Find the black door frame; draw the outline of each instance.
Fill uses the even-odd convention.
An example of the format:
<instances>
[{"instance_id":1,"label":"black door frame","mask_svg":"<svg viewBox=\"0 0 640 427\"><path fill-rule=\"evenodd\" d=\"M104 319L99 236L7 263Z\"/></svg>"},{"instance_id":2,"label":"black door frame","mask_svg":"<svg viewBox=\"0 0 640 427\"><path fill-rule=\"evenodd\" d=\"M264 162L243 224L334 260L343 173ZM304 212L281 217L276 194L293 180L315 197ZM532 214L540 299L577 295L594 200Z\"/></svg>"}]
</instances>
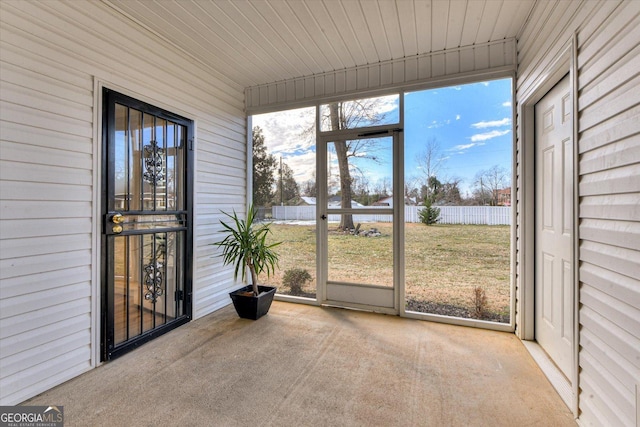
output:
<instances>
[{"instance_id":1,"label":"black door frame","mask_svg":"<svg viewBox=\"0 0 640 427\"><path fill-rule=\"evenodd\" d=\"M194 121L107 88L103 88L102 106L101 187L101 295L100 332L101 330L100 351L101 361L112 360L157 337L192 320L193 262L193 224L194 174L193 169ZM184 313L173 321L138 336L115 348L113 344L114 340L114 295L108 285L108 278L114 274L114 265L109 259L107 240L107 231L109 211L109 199L113 200L115 194L113 174L114 167L108 163L113 162L114 152L110 140L115 134L115 107L116 103L167 119L183 126L187 129L185 159L185 190L186 228L184 262L184 291L181 296Z\"/></svg>"}]
</instances>

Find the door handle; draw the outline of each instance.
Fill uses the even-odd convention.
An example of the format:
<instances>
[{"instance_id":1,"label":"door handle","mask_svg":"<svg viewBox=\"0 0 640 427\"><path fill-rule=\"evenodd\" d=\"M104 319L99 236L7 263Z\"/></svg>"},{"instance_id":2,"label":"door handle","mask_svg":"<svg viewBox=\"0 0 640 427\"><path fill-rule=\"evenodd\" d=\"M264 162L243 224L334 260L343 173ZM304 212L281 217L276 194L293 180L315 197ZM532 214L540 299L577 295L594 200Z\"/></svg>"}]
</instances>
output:
<instances>
[{"instance_id":1,"label":"door handle","mask_svg":"<svg viewBox=\"0 0 640 427\"><path fill-rule=\"evenodd\" d=\"M326 218L326 215L322 214L321 217L322 220L326 220L327 216Z\"/></svg>"},{"instance_id":2,"label":"door handle","mask_svg":"<svg viewBox=\"0 0 640 427\"><path fill-rule=\"evenodd\" d=\"M122 224L125 222L125 218L122 214L118 213L108 214L106 217L108 222L105 224L106 228L106 234L119 234L123 232L123 228ZM111 228L110 233L109 230L110 226ZM111 224L107 223L110 222Z\"/></svg>"},{"instance_id":3,"label":"door handle","mask_svg":"<svg viewBox=\"0 0 640 427\"><path fill-rule=\"evenodd\" d=\"M111 216L111 221L115 224L120 224L124 222L124 216L122 215L123 214L117 213Z\"/></svg>"}]
</instances>

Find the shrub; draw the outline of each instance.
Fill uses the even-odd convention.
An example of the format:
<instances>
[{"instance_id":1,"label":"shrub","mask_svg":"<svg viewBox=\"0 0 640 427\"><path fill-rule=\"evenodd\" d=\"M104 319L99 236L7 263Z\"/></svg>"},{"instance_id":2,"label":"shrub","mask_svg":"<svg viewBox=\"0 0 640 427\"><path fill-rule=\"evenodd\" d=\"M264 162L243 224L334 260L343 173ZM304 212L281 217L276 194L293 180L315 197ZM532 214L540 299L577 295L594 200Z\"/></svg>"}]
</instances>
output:
<instances>
[{"instance_id":1,"label":"shrub","mask_svg":"<svg viewBox=\"0 0 640 427\"><path fill-rule=\"evenodd\" d=\"M477 319L482 319L485 315L487 311L487 297L484 288L480 286L476 286L473 290L473 296L472 301L474 310L473 317Z\"/></svg>"},{"instance_id":2,"label":"shrub","mask_svg":"<svg viewBox=\"0 0 640 427\"><path fill-rule=\"evenodd\" d=\"M283 278L283 284L290 288L291 295L301 295L303 292L302 288L307 281L312 280L312 277L306 269L298 268L293 268L285 271Z\"/></svg>"},{"instance_id":3,"label":"shrub","mask_svg":"<svg viewBox=\"0 0 640 427\"><path fill-rule=\"evenodd\" d=\"M431 201L425 198L424 207L419 213L419 217L421 222L426 225L431 225L436 223L440 214L440 209L432 206Z\"/></svg>"}]
</instances>

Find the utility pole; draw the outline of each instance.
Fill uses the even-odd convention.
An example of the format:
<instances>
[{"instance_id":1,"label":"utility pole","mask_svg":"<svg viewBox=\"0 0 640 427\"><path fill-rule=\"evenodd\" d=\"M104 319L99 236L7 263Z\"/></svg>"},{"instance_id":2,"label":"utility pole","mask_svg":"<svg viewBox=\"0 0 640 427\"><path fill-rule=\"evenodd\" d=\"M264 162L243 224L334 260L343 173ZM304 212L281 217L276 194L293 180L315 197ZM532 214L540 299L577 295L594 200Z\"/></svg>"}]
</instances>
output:
<instances>
[{"instance_id":1,"label":"utility pole","mask_svg":"<svg viewBox=\"0 0 640 427\"><path fill-rule=\"evenodd\" d=\"M282 160L282 156L280 156L280 170L279 168L280 176L280 188L281 202L281 206L283 206L284 205L283 200L283 177Z\"/></svg>"}]
</instances>

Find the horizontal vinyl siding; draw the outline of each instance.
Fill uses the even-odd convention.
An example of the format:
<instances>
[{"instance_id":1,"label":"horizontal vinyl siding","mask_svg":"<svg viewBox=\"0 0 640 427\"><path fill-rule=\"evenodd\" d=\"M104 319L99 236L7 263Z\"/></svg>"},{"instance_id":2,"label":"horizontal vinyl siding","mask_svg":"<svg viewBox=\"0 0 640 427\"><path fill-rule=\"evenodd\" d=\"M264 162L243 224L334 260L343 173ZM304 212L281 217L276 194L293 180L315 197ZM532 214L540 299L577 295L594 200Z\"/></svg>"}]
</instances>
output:
<instances>
[{"instance_id":1,"label":"horizontal vinyl siding","mask_svg":"<svg viewBox=\"0 0 640 427\"><path fill-rule=\"evenodd\" d=\"M466 47L457 47L433 53L372 64L364 66L335 71L247 88L246 93L246 107L249 114L276 109L284 105L289 107L297 103L309 105L314 100L339 96L365 91L372 91L390 87L407 86L446 78L450 79L470 73L480 73L498 69L515 69L516 60L515 43L514 38L500 41Z\"/></svg>"},{"instance_id":2,"label":"horizontal vinyl siding","mask_svg":"<svg viewBox=\"0 0 640 427\"><path fill-rule=\"evenodd\" d=\"M196 249L195 263L198 267L194 274L194 283L203 285L194 288L194 317L198 318L224 306L230 302L228 292L235 286L228 267L224 267L218 253L211 244L218 239L216 235L220 230L219 222L223 215L220 211L242 210L246 200L246 150L238 151L238 140L245 141L244 129L222 129L214 131L206 130L199 133L197 176L197 202L194 208L194 215L197 219L198 231L194 236Z\"/></svg>"},{"instance_id":3,"label":"horizontal vinyl siding","mask_svg":"<svg viewBox=\"0 0 640 427\"><path fill-rule=\"evenodd\" d=\"M63 381L91 367L91 332L93 160L93 82L90 75L74 72L66 73L63 64L40 64L19 45L11 44L10 29L2 27L2 58L0 76L2 86L0 103L2 136L0 142L0 196L2 200L2 217L0 221L0 272L1 288L0 311L0 369L3 403L17 403L44 389L41 385L50 383L48 377L64 375L58 379ZM3 10L3 25L12 15Z\"/></svg>"},{"instance_id":4,"label":"horizontal vinyl siding","mask_svg":"<svg viewBox=\"0 0 640 427\"><path fill-rule=\"evenodd\" d=\"M246 140L243 89L220 77L142 29L101 2L43 2L3 1L0 5L0 209L0 404L17 404L95 366L96 345L93 319L101 314L92 312L99 287L96 245L100 238L94 216L100 190L94 183L99 147L94 135L100 134L94 108L98 94L93 92L96 79L108 86L196 121L196 196L194 241L194 317L199 317L229 303L227 292L234 287L231 271L216 259L209 235L218 229L219 209L243 208L246 198Z\"/></svg>"},{"instance_id":5,"label":"horizontal vinyl siding","mask_svg":"<svg viewBox=\"0 0 640 427\"><path fill-rule=\"evenodd\" d=\"M580 302L581 306L580 399L581 419L586 425L599 424L604 414L607 423L625 426L638 425L636 388L640 385L640 242L640 79L638 64L640 49L640 3L624 2L612 10L592 32L588 28L578 33L579 47L578 61L580 157L581 232L580 236L581 284Z\"/></svg>"},{"instance_id":6,"label":"horizontal vinyl siding","mask_svg":"<svg viewBox=\"0 0 640 427\"><path fill-rule=\"evenodd\" d=\"M537 4L519 41L518 93L524 93L534 87L540 74L575 31L578 41L577 74L578 88L579 216L580 301L579 418L581 425L602 425L633 426L639 423L636 390L640 385L640 79L638 64L640 49L640 1L621 1L545 2Z\"/></svg>"}]
</instances>

